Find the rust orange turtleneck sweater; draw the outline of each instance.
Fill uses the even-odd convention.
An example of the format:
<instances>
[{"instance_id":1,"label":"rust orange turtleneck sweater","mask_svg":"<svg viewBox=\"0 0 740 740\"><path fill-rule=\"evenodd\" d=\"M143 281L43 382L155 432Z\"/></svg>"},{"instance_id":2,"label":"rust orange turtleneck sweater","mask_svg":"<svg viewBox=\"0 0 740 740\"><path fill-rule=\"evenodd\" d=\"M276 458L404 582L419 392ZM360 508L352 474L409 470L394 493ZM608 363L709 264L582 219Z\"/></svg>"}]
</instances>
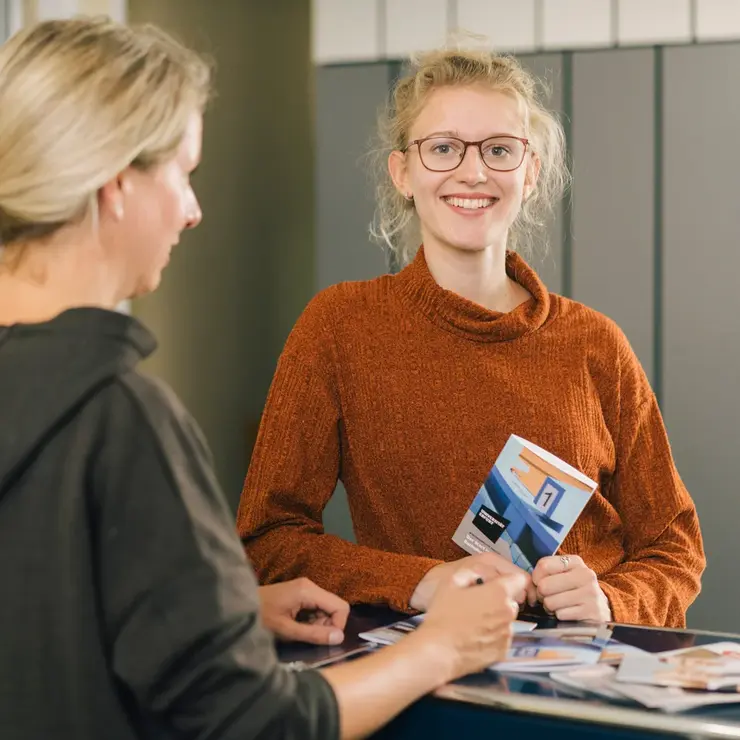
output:
<instances>
[{"instance_id":1,"label":"rust orange turtleneck sweater","mask_svg":"<svg viewBox=\"0 0 740 740\"><path fill-rule=\"evenodd\" d=\"M262 582L305 576L353 603L383 603L405 611L415 586L432 566L465 556L450 538L510 434L517 434L554 453L599 483L599 487L559 551L580 555L597 574L616 621L658 625L683 626L686 610L698 593L705 561L696 511L674 465L656 399L624 335L611 320L575 302L550 293L520 257L509 253L506 271L534 297L508 314L494 313L438 286L429 272L421 248L414 262L397 275L334 286L315 297L295 326L279 361L241 500L237 527ZM346 487L358 545L322 532L322 511L340 478Z\"/></svg>"}]
</instances>

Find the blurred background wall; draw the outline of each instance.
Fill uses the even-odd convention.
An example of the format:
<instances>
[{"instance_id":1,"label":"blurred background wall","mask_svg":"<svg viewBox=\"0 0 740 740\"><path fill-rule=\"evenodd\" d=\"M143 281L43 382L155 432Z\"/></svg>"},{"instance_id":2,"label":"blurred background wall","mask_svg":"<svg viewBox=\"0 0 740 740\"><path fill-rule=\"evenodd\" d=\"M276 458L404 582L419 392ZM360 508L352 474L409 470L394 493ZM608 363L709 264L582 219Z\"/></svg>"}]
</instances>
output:
<instances>
[{"instance_id":1,"label":"blurred background wall","mask_svg":"<svg viewBox=\"0 0 740 740\"><path fill-rule=\"evenodd\" d=\"M31 19L103 11L123 20L156 22L216 59L218 96L207 118L203 164L195 182L206 215L201 228L185 236L157 294L136 302L131 309L157 332L161 348L148 367L171 383L206 430L226 492L235 507L259 416L282 343L302 308L316 291L339 280L368 278L389 270L382 251L367 239L373 197L365 163L377 112L408 53L442 44L455 28L475 32L498 49L514 52L552 87L551 104L564 118L575 177L572 198L564 201L550 231L551 250L534 261L551 289L579 299L614 318L624 329L646 369L663 409L678 466L699 508L709 561L703 592L688 616L693 627L740 630L740 599L727 575L736 557L740 500L734 497L734 464L740 445L740 291L740 212L735 177L740 161L735 141L740 130L740 2L728 0L269 0L0 0L0 39ZM324 515L327 529L352 539L351 526L341 488Z\"/></svg>"},{"instance_id":2,"label":"blurred background wall","mask_svg":"<svg viewBox=\"0 0 740 740\"><path fill-rule=\"evenodd\" d=\"M148 369L169 380L203 427L216 457L220 479L235 508L248 464L248 454L279 352L297 316L313 294L315 222L313 199L314 139L313 70L311 61L309 0L272 0L265 2L182 0L129 0L128 13L131 22L155 22L215 58L217 95L208 114L204 135L204 158L194 181L205 217L199 229L185 235L159 292L134 303L133 310L160 337L161 349L152 359Z\"/></svg>"}]
</instances>

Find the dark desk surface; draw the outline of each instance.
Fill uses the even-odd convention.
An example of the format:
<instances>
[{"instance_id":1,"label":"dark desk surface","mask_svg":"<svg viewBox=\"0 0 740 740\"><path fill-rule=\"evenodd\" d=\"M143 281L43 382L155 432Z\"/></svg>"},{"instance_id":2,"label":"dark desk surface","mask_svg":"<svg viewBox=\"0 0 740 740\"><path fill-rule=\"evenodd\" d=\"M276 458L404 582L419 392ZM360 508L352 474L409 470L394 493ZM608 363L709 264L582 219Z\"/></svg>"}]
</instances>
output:
<instances>
[{"instance_id":1,"label":"dark desk surface","mask_svg":"<svg viewBox=\"0 0 740 740\"><path fill-rule=\"evenodd\" d=\"M512 732L522 739L542 734L547 740L591 738L605 738L622 740L663 737L720 738L740 738L740 704L706 708L675 714L646 709L628 701L614 702L557 684L545 675L505 676L488 671L465 678L443 688L411 707L379 734L379 738L401 738L462 736L494 730L497 737L508 737ZM337 647L321 647L286 643L278 648L281 660L312 665L359 653L366 646L357 636L360 632L398 620L404 617L385 608L355 607L346 630L345 644ZM740 635L686 630L657 629L617 625L612 636L620 641L654 652L726 640L740 642Z\"/></svg>"}]
</instances>

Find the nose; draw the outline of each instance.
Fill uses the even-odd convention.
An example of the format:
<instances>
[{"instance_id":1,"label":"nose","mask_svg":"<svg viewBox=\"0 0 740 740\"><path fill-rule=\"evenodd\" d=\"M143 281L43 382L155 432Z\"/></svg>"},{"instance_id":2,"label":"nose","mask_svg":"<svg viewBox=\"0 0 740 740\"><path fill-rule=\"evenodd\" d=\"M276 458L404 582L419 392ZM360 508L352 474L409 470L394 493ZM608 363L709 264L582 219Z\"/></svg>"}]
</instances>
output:
<instances>
[{"instance_id":1,"label":"nose","mask_svg":"<svg viewBox=\"0 0 740 740\"><path fill-rule=\"evenodd\" d=\"M480 183L487 181L487 168L483 161L479 150L477 146L469 145L457 170L459 178L464 182Z\"/></svg>"},{"instance_id":2,"label":"nose","mask_svg":"<svg viewBox=\"0 0 740 740\"><path fill-rule=\"evenodd\" d=\"M194 194L186 217L185 230L192 229L198 226L202 220L202 211L199 203Z\"/></svg>"}]
</instances>

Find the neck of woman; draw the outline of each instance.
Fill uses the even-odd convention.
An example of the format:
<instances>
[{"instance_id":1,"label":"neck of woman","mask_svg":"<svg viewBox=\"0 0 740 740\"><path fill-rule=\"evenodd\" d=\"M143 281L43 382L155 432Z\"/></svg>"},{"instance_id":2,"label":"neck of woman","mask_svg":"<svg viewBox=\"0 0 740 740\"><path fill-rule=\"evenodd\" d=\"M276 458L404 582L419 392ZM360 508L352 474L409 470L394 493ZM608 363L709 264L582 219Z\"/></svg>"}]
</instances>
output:
<instances>
[{"instance_id":1,"label":"neck of woman","mask_svg":"<svg viewBox=\"0 0 740 740\"><path fill-rule=\"evenodd\" d=\"M111 271L100 257L98 251L87 247L47 243L35 244L30 242L22 245L5 247L0 264L0 325L8 325L16 323L39 323L49 320L68 309L82 306L114 309L120 301L119 290Z\"/></svg>"},{"instance_id":2,"label":"neck of woman","mask_svg":"<svg viewBox=\"0 0 740 740\"><path fill-rule=\"evenodd\" d=\"M491 311L507 313L531 297L528 291L509 277L506 271L506 244L492 245L479 250L460 249L425 241L424 254L429 271L440 286Z\"/></svg>"}]
</instances>

